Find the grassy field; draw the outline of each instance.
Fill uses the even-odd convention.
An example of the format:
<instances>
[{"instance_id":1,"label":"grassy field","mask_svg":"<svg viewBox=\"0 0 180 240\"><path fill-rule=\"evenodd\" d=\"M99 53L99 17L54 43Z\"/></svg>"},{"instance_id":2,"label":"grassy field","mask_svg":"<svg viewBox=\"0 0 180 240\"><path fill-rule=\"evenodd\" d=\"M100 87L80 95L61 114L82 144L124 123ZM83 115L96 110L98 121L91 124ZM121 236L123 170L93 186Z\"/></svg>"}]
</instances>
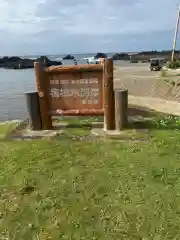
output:
<instances>
[{"instance_id":1,"label":"grassy field","mask_svg":"<svg viewBox=\"0 0 180 240\"><path fill-rule=\"evenodd\" d=\"M68 130L69 137L59 138L52 140L28 141L10 141L1 139L0 146L0 239L19 240L44 240L48 239L59 240L63 239L74 240L117 240L126 239L139 240L180 239L180 133L179 129L180 123L179 118L169 118L171 119L156 120L149 132L149 138L145 141L122 141L107 139L85 138L81 140L72 136L87 135L88 127L74 130ZM6 131L11 126L5 125L0 127L0 129L4 136Z\"/></svg>"}]
</instances>

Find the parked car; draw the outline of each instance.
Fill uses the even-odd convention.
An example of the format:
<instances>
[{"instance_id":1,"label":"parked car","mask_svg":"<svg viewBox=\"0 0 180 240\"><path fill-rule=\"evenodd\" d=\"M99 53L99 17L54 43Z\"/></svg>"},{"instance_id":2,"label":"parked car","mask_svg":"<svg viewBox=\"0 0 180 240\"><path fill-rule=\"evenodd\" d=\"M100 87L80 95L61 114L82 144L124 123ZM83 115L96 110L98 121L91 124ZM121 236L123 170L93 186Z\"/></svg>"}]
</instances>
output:
<instances>
[{"instance_id":1,"label":"parked car","mask_svg":"<svg viewBox=\"0 0 180 240\"><path fill-rule=\"evenodd\" d=\"M163 58L153 58L151 59L150 60L150 70L153 71L160 71L164 65L165 61L165 59Z\"/></svg>"}]
</instances>

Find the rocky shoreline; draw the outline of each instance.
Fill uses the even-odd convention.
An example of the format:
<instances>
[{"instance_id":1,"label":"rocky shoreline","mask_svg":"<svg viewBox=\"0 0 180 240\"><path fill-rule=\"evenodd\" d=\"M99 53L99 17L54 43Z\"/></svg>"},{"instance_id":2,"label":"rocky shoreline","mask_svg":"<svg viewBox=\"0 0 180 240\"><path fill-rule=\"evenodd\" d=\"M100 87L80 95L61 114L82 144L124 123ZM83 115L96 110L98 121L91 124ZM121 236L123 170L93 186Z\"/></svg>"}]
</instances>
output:
<instances>
[{"instance_id":1,"label":"rocky shoreline","mask_svg":"<svg viewBox=\"0 0 180 240\"><path fill-rule=\"evenodd\" d=\"M172 50L168 50L166 51L146 51L135 53L130 54L128 53L122 53L124 52L119 53L115 53L112 57L113 60L120 60L129 61L133 63L138 62L147 62L152 58L164 58L166 62L167 61L170 61L171 59ZM174 59L180 60L180 51L175 51Z\"/></svg>"},{"instance_id":2,"label":"rocky shoreline","mask_svg":"<svg viewBox=\"0 0 180 240\"><path fill-rule=\"evenodd\" d=\"M31 59L25 58L25 59L15 56L11 57L6 57L0 58L0 68L15 69L29 69L34 68L34 62L41 62L47 67L55 65L62 65L62 62L58 61L52 61L45 56L42 56L36 59Z\"/></svg>"},{"instance_id":3,"label":"rocky shoreline","mask_svg":"<svg viewBox=\"0 0 180 240\"><path fill-rule=\"evenodd\" d=\"M13 57L6 57L0 58L0 68L15 69L25 69L34 68L34 62L43 62L46 67L53 66L61 65L64 64L60 61L51 61L48 57L44 56L42 56L36 59L25 58L21 58L16 56L11 56ZM168 51L147 51L135 53L127 53L123 52L119 53L115 53L112 57L113 60L119 60L128 61L132 63L144 62L144 63L149 61L149 59L158 57L160 58L164 58L166 62L171 60L171 50L166 50ZM93 58L97 59L101 57L105 58L108 56L104 53L98 52ZM72 55L67 55L62 59L65 60L75 60L75 57ZM175 59L180 60L180 51L175 51Z\"/></svg>"},{"instance_id":4,"label":"rocky shoreline","mask_svg":"<svg viewBox=\"0 0 180 240\"><path fill-rule=\"evenodd\" d=\"M129 61L133 63L140 62L147 62L152 58L164 58L166 62L167 61L170 61L172 52L171 50L166 50L168 51L146 51L135 53L124 53L126 52L115 53L112 57L113 60L118 60ZM98 52L94 57L94 59L103 58L107 58L107 54L100 52ZM63 60L72 60L76 58L72 55L68 55L64 57L63 56ZM175 51L175 59L179 59L180 61L180 51Z\"/></svg>"}]
</instances>

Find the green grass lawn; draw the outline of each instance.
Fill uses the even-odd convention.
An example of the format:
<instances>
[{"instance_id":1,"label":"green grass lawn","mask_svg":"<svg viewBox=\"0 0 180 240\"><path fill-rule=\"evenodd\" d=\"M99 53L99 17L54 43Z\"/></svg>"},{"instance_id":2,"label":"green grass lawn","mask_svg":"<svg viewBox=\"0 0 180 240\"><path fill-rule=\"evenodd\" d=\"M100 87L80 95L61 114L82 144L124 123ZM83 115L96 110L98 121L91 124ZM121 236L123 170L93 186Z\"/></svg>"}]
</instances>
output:
<instances>
[{"instance_id":1,"label":"green grass lawn","mask_svg":"<svg viewBox=\"0 0 180 240\"><path fill-rule=\"evenodd\" d=\"M180 142L179 119L157 121L156 129L150 129L151 137L146 141L133 142L129 141L125 142L108 139L86 139L82 141L67 138L52 140L30 141L0 141L0 239L19 240L44 240L48 239L59 240L64 239L71 240L117 240L126 239L139 240L180 239Z\"/></svg>"}]
</instances>

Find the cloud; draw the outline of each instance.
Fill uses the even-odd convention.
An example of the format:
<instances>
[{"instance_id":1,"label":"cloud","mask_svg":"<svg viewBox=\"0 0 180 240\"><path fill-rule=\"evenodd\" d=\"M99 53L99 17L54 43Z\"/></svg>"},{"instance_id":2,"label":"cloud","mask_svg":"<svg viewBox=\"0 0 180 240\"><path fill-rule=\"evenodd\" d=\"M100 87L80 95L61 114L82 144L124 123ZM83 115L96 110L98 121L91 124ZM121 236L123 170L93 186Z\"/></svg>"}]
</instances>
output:
<instances>
[{"instance_id":1,"label":"cloud","mask_svg":"<svg viewBox=\"0 0 180 240\"><path fill-rule=\"evenodd\" d=\"M160 39L162 39L162 46L170 48L172 43L172 38L176 20L178 0L151 0L85 0L33 0L29 1L19 0L14 1L10 0L1 0L0 17L0 28L1 32L0 43L4 52L11 50L13 52L23 53L36 52L40 51L45 53L48 52L75 52L82 51L89 52L89 50L96 51L100 48L104 49L108 52L113 50L118 51L124 48L139 48L147 45L152 48L158 48ZM168 47L166 40L161 37L165 32L171 34L166 36L169 42ZM147 39L148 44L141 41L142 39ZM146 38L151 35L151 40ZM133 42L133 47L129 44Z\"/></svg>"}]
</instances>

